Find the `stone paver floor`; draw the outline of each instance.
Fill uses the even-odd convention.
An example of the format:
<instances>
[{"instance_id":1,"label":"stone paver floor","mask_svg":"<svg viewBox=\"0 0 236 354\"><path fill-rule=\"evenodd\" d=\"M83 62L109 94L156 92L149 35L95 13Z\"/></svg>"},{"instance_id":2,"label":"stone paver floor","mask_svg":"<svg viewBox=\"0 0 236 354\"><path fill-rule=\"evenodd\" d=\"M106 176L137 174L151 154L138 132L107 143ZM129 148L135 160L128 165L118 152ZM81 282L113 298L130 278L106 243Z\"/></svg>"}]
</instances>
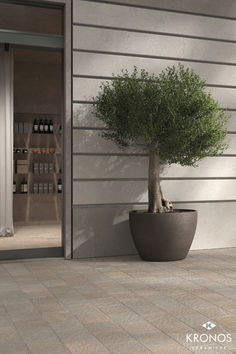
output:
<instances>
[{"instance_id":1,"label":"stone paver floor","mask_svg":"<svg viewBox=\"0 0 236 354\"><path fill-rule=\"evenodd\" d=\"M50 259L0 263L0 353L64 354L69 353L83 354L110 353L162 353L236 353L236 250L230 248L217 250L191 251L187 259L177 262L155 263L141 261L137 256L66 261L62 259ZM206 341L206 334L219 339L219 343L186 343L186 335L195 333ZM201 325L209 321L217 325L209 331ZM231 334L232 342L222 342L227 334Z\"/></svg>"}]
</instances>

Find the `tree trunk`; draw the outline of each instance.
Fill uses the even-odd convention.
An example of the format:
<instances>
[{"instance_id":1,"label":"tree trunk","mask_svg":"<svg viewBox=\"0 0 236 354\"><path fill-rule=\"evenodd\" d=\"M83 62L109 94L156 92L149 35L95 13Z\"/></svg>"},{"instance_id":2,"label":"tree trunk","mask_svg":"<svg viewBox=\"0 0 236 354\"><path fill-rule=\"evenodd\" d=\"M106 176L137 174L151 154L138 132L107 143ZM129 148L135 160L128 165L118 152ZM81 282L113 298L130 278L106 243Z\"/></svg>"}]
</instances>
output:
<instances>
[{"instance_id":1,"label":"tree trunk","mask_svg":"<svg viewBox=\"0 0 236 354\"><path fill-rule=\"evenodd\" d=\"M164 212L164 209L162 203L162 195L160 183L160 162L158 154L154 146L150 146L149 149L149 176L148 187L149 207L148 212L151 213L160 213Z\"/></svg>"}]
</instances>

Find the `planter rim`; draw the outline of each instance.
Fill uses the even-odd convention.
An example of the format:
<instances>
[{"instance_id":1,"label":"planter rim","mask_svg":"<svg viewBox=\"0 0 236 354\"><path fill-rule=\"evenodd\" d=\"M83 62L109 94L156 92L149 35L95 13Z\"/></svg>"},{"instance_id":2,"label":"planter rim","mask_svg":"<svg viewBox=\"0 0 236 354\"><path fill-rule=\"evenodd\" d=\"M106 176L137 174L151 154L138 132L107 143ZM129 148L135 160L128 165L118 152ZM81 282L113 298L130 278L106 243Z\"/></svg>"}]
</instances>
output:
<instances>
[{"instance_id":1,"label":"planter rim","mask_svg":"<svg viewBox=\"0 0 236 354\"><path fill-rule=\"evenodd\" d=\"M128 212L131 214L140 214L157 215L168 215L173 214L171 215L176 215L175 211L177 211L183 213L193 212L197 213L197 210L191 209L184 209L180 208L182 209L174 209L174 211L172 212L155 213L150 213L146 210L132 210Z\"/></svg>"}]
</instances>

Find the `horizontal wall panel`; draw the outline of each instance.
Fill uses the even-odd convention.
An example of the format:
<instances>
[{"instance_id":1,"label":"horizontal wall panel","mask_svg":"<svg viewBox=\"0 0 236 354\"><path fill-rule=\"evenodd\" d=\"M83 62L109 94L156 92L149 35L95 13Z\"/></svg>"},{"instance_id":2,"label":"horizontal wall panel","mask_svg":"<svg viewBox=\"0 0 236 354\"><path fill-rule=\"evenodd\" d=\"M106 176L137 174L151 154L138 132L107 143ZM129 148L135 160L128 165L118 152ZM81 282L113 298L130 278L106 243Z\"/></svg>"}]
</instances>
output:
<instances>
[{"instance_id":1,"label":"horizontal wall panel","mask_svg":"<svg viewBox=\"0 0 236 354\"><path fill-rule=\"evenodd\" d=\"M73 153L114 153L133 154L137 153L142 154L146 153L146 150L144 146L132 146L122 149L120 148L110 141L106 140L101 137L101 131L93 130L75 129L73 133ZM236 154L236 134L228 134L226 141L229 145L228 149L225 152L225 154Z\"/></svg>"},{"instance_id":2,"label":"horizontal wall panel","mask_svg":"<svg viewBox=\"0 0 236 354\"><path fill-rule=\"evenodd\" d=\"M73 126L76 127L89 127L100 128L104 127L104 123L97 118L95 116L93 112L93 106L90 104L75 104L77 103L73 104ZM231 119L228 123L228 130L232 132L236 132L236 112L229 112L231 111L227 112L231 115Z\"/></svg>"},{"instance_id":3,"label":"horizontal wall panel","mask_svg":"<svg viewBox=\"0 0 236 354\"><path fill-rule=\"evenodd\" d=\"M213 1L215 0L197 0L199 1L193 0L105 0L110 3L131 5L145 7L168 9L172 11L182 11L188 13L193 13L206 14L206 15L236 18L236 5L235 0Z\"/></svg>"},{"instance_id":4,"label":"horizontal wall panel","mask_svg":"<svg viewBox=\"0 0 236 354\"><path fill-rule=\"evenodd\" d=\"M118 6L96 2L75 1L73 12L73 19L74 23L113 27L136 30L169 33L181 35L204 37L230 40L235 40L236 30L236 21L214 18L203 16L194 16L179 13L175 13L163 11L154 11L151 9L136 8L116 5Z\"/></svg>"},{"instance_id":5,"label":"horizontal wall panel","mask_svg":"<svg viewBox=\"0 0 236 354\"><path fill-rule=\"evenodd\" d=\"M100 90L100 84L105 80L86 78L77 78L77 77L73 79L73 97L74 101L92 101L96 96ZM212 93L213 97L217 100L222 107L228 107L226 108L236 109L236 89L216 87L209 87L205 90Z\"/></svg>"},{"instance_id":6,"label":"horizontal wall panel","mask_svg":"<svg viewBox=\"0 0 236 354\"><path fill-rule=\"evenodd\" d=\"M74 232L73 243L73 258L79 258L122 255L136 254L136 249L129 231L128 214L131 207L123 206L125 207L93 208L74 208L73 213L73 228Z\"/></svg>"},{"instance_id":7,"label":"horizontal wall panel","mask_svg":"<svg viewBox=\"0 0 236 354\"><path fill-rule=\"evenodd\" d=\"M235 155L236 153L236 134L228 134L226 139L226 143L230 144L229 145L228 149L225 152L225 154Z\"/></svg>"},{"instance_id":8,"label":"horizontal wall panel","mask_svg":"<svg viewBox=\"0 0 236 354\"><path fill-rule=\"evenodd\" d=\"M236 112L229 112L231 111L227 112L231 115L231 117L228 123L228 127L227 125L229 131L236 132Z\"/></svg>"},{"instance_id":9,"label":"horizontal wall panel","mask_svg":"<svg viewBox=\"0 0 236 354\"><path fill-rule=\"evenodd\" d=\"M135 205L125 206L94 207L86 208L81 207L73 209L74 236L73 240L74 254L74 258L79 258L109 256L135 254L136 250L133 243L129 228L129 211L133 209L145 209L145 207ZM195 237L191 249L207 249L219 247L219 248L230 247L235 247L235 233L236 225L235 216L236 202L227 203L226 201L221 203L212 203L176 204L174 208L184 208L197 210L198 214L198 222ZM227 225L227 233L224 226Z\"/></svg>"},{"instance_id":10,"label":"horizontal wall panel","mask_svg":"<svg viewBox=\"0 0 236 354\"><path fill-rule=\"evenodd\" d=\"M148 157L136 156L74 156L73 165L73 177L76 179L82 179L101 178L105 179L114 178L147 178L148 174ZM178 165L165 166L162 170L161 176L165 178L215 178L232 177L236 179L236 157L216 157L214 158L206 158L199 162L199 166L195 168L191 167L185 167Z\"/></svg>"},{"instance_id":11,"label":"horizontal wall panel","mask_svg":"<svg viewBox=\"0 0 236 354\"><path fill-rule=\"evenodd\" d=\"M118 148L115 144L109 141L102 138L99 131L89 130L74 130L73 137L73 152L76 153L115 153L134 154L138 153L139 154L143 154L147 152L143 146L131 146L127 148L123 149Z\"/></svg>"},{"instance_id":12,"label":"horizontal wall panel","mask_svg":"<svg viewBox=\"0 0 236 354\"><path fill-rule=\"evenodd\" d=\"M76 127L91 127L100 128L104 126L103 122L98 119L93 113L93 106L90 104L73 104L73 126ZM236 126L236 118L235 120L235 128Z\"/></svg>"},{"instance_id":13,"label":"horizontal wall panel","mask_svg":"<svg viewBox=\"0 0 236 354\"><path fill-rule=\"evenodd\" d=\"M74 181L73 186L74 195L73 204L87 204L132 203L147 202L147 182L145 181ZM236 180L190 180L186 181L182 180L178 180L174 181L170 180L164 180L162 183L162 189L166 198L175 201L191 201L214 200L236 200Z\"/></svg>"},{"instance_id":14,"label":"horizontal wall panel","mask_svg":"<svg viewBox=\"0 0 236 354\"><path fill-rule=\"evenodd\" d=\"M73 57L73 69L74 75L102 76L111 77L113 73L119 75L122 69L133 70L134 65L140 69L144 69L153 74L157 74L168 66L177 65L178 61L174 60L167 60L151 58L144 58L104 54L96 53L74 52ZM192 69L202 77L208 84L221 85L227 85L236 86L236 70L234 66L202 63L182 62L183 65Z\"/></svg>"},{"instance_id":15,"label":"horizontal wall panel","mask_svg":"<svg viewBox=\"0 0 236 354\"><path fill-rule=\"evenodd\" d=\"M236 63L236 45L232 43L224 43L215 41L192 39L161 35L142 33L136 33L117 30L112 30L86 27L74 26L73 45L75 49L106 51L110 52L121 53L158 56L179 58L186 59L203 60L230 63Z\"/></svg>"},{"instance_id":16,"label":"horizontal wall panel","mask_svg":"<svg viewBox=\"0 0 236 354\"><path fill-rule=\"evenodd\" d=\"M191 248L192 250L201 249L221 248L230 247L235 247L235 237L236 221L234 216L235 214L236 202L222 202L218 203L207 203L197 204L199 203L190 204L186 203L182 204L176 204L174 208L182 208L193 209L197 210L198 214L198 220L196 232Z\"/></svg>"},{"instance_id":17,"label":"horizontal wall panel","mask_svg":"<svg viewBox=\"0 0 236 354\"><path fill-rule=\"evenodd\" d=\"M74 156L73 161L73 178L113 178L146 178L148 170L148 158L141 156Z\"/></svg>"}]
</instances>

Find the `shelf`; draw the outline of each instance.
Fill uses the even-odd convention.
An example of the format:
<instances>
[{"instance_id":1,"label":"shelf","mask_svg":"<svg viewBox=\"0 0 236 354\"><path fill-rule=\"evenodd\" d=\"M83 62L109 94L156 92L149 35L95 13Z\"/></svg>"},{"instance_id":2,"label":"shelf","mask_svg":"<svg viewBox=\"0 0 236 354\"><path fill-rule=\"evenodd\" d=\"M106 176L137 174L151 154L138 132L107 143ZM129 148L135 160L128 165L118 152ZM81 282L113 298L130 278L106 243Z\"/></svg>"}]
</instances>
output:
<instances>
[{"instance_id":1,"label":"shelf","mask_svg":"<svg viewBox=\"0 0 236 354\"><path fill-rule=\"evenodd\" d=\"M17 155L21 155L26 156L30 153L29 152L25 153L21 152L15 153L17 152L13 152L13 154L17 156ZM16 149L18 149L17 147Z\"/></svg>"},{"instance_id":2,"label":"shelf","mask_svg":"<svg viewBox=\"0 0 236 354\"><path fill-rule=\"evenodd\" d=\"M56 192L50 193L31 193L33 192L27 193L20 193L16 192L18 193L13 193L13 196L59 196L63 194L61 193L54 193Z\"/></svg>"},{"instance_id":3,"label":"shelf","mask_svg":"<svg viewBox=\"0 0 236 354\"><path fill-rule=\"evenodd\" d=\"M19 195L23 196L27 196L29 194L27 193L21 193L17 192L12 194L15 195L19 196Z\"/></svg>"},{"instance_id":4,"label":"shelf","mask_svg":"<svg viewBox=\"0 0 236 354\"><path fill-rule=\"evenodd\" d=\"M54 116L61 117L62 115L62 113L40 113L32 112L34 113L30 112L31 113L27 112L14 112L14 115L28 115L35 116L33 115L46 116Z\"/></svg>"},{"instance_id":5,"label":"shelf","mask_svg":"<svg viewBox=\"0 0 236 354\"><path fill-rule=\"evenodd\" d=\"M14 132L15 135L23 136L27 136L29 133L30 132L24 133L18 133Z\"/></svg>"},{"instance_id":6,"label":"shelf","mask_svg":"<svg viewBox=\"0 0 236 354\"><path fill-rule=\"evenodd\" d=\"M32 133L34 132L30 133L33 135L31 136L52 136L55 135L60 136L63 134L57 133L53 132L55 133ZM14 133L17 134L21 134L19 133Z\"/></svg>"}]
</instances>

